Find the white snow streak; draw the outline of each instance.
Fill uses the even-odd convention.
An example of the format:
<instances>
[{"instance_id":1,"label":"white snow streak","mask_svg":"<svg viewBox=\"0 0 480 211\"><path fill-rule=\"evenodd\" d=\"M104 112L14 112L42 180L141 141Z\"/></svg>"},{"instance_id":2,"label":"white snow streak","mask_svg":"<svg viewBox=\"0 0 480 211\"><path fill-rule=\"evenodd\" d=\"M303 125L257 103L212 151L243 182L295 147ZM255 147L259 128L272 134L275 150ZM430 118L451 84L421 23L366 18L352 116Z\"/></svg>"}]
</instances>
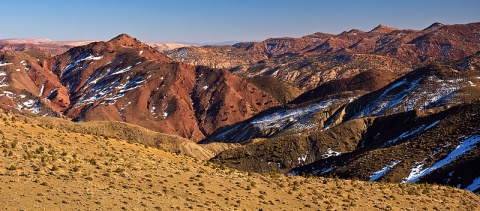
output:
<instances>
[{"instance_id":1,"label":"white snow streak","mask_svg":"<svg viewBox=\"0 0 480 211\"><path fill-rule=\"evenodd\" d=\"M423 125L415 129L413 129L409 131L402 133L401 135L396 138L385 143L382 147L385 146L394 144L403 139L407 138L411 136L419 133L420 132L425 131L431 128L436 125L441 121L439 120L438 120L433 123L427 126Z\"/></svg>"},{"instance_id":2,"label":"white snow streak","mask_svg":"<svg viewBox=\"0 0 480 211\"><path fill-rule=\"evenodd\" d=\"M474 191L479 189L480 187L480 177L478 179L477 177L474 181L473 179L472 185L471 183L468 187L464 188L469 191L474 192Z\"/></svg>"},{"instance_id":3,"label":"white snow streak","mask_svg":"<svg viewBox=\"0 0 480 211\"><path fill-rule=\"evenodd\" d=\"M327 173L333 170L334 168L334 166L332 165L329 167L318 170L312 172L313 175L317 175L318 174L322 175Z\"/></svg>"},{"instance_id":4,"label":"white snow streak","mask_svg":"<svg viewBox=\"0 0 480 211\"><path fill-rule=\"evenodd\" d=\"M128 66L127 68L117 71L111 74L111 75L115 75L120 74L127 72L132 69L132 66Z\"/></svg>"},{"instance_id":5,"label":"white snow streak","mask_svg":"<svg viewBox=\"0 0 480 211\"><path fill-rule=\"evenodd\" d=\"M3 63L3 61L0 61L0 67L3 66L11 65L14 63Z\"/></svg>"},{"instance_id":6,"label":"white snow streak","mask_svg":"<svg viewBox=\"0 0 480 211\"><path fill-rule=\"evenodd\" d=\"M455 149L448 155L443 159L437 162L430 167L422 170L425 164L421 164L417 166L412 168L412 170L410 174L404 181L406 183L410 183L419 181L420 178L432 172L441 167L449 164L454 161L459 157L469 151L475 148L478 143L480 140L480 135L475 135L470 137L457 146L457 148Z\"/></svg>"},{"instance_id":7,"label":"white snow streak","mask_svg":"<svg viewBox=\"0 0 480 211\"><path fill-rule=\"evenodd\" d=\"M99 60L103 58L103 56L99 56L95 57L92 55L91 55L87 57L83 60Z\"/></svg>"},{"instance_id":8,"label":"white snow streak","mask_svg":"<svg viewBox=\"0 0 480 211\"><path fill-rule=\"evenodd\" d=\"M282 128L292 123L295 123L305 117L307 117L330 105L335 100L328 100L312 105L312 106L293 109L284 109L278 112L268 115L266 115L253 121L252 120L252 125L262 130L266 130L270 128Z\"/></svg>"},{"instance_id":9,"label":"white snow streak","mask_svg":"<svg viewBox=\"0 0 480 211\"><path fill-rule=\"evenodd\" d=\"M42 84L42 86L40 90L39 96L42 96L44 92L45 84Z\"/></svg>"},{"instance_id":10,"label":"white snow streak","mask_svg":"<svg viewBox=\"0 0 480 211\"><path fill-rule=\"evenodd\" d=\"M400 160L396 160L391 163L383 168L373 173L370 177L369 181L374 181L380 178L391 169L399 163L402 161Z\"/></svg>"}]
</instances>

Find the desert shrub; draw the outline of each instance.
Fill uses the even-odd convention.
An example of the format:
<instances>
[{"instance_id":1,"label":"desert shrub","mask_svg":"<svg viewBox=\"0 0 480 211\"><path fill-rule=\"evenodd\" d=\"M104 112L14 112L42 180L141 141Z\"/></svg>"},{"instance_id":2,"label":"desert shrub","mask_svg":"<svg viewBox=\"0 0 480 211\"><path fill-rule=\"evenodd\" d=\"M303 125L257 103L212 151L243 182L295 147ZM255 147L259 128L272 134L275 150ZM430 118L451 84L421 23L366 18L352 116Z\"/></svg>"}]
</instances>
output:
<instances>
[{"instance_id":1,"label":"desert shrub","mask_svg":"<svg viewBox=\"0 0 480 211\"><path fill-rule=\"evenodd\" d=\"M13 171L11 170L17 170L17 166L13 164L11 165L8 167L7 166L7 170Z\"/></svg>"},{"instance_id":2,"label":"desert shrub","mask_svg":"<svg viewBox=\"0 0 480 211\"><path fill-rule=\"evenodd\" d=\"M44 148L45 147L41 146L35 150L36 155L37 154L40 154L44 152Z\"/></svg>"}]
</instances>

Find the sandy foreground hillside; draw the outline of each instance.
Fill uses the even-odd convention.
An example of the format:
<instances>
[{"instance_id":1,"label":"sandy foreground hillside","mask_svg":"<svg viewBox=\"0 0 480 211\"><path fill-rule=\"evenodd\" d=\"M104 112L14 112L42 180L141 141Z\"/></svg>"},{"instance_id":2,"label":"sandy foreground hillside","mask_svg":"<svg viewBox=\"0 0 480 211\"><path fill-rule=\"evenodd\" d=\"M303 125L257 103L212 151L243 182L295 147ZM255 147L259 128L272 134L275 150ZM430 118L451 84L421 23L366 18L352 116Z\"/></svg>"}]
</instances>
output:
<instances>
[{"instance_id":1,"label":"sandy foreground hillside","mask_svg":"<svg viewBox=\"0 0 480 211\"><path fill-rule=\"evenodd\" d=\"M415 184L411 185L363 182L352 180L341 180L333 178L285 176L276 174L262 175L243 172L176 154L133 142L114 138L73 132L67 128L55 127L41 122L46 120L25 118L3 113L0 116L0 193L0 201L5 210L77 210L93 209L102 210L271 210L469 210L477 210L480 197L470 192L444 186Z\"/></svg>"}]
</instances>

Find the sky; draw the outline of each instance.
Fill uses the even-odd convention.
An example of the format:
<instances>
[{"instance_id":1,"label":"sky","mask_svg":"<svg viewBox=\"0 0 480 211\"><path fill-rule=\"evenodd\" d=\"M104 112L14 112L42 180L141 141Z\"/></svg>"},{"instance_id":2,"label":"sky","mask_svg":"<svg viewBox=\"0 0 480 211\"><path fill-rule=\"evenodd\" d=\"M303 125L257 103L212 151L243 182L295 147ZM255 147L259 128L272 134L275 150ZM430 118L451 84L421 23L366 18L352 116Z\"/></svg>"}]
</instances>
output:
<instances>
[{"instance_id":1,"label":"sky","mask_svg":"<svg viewBox=\"0 0 480 211\"><path fill-rule=\"evenodd\" d=\"M149 42L175 42L210 43L228 41L259 41L272 37L299 37L317 32L323 32L336 34L356 28L367 32L380 24L402 29L423 29L435 22L454 24L480 22L480 0L387 0L244 0L84 0L80 1L68 0L0 0L0 39L17 38L46 38L58 41L87 40L108 40L124 32L142 41Z\"/></svg>"}]
</instances>

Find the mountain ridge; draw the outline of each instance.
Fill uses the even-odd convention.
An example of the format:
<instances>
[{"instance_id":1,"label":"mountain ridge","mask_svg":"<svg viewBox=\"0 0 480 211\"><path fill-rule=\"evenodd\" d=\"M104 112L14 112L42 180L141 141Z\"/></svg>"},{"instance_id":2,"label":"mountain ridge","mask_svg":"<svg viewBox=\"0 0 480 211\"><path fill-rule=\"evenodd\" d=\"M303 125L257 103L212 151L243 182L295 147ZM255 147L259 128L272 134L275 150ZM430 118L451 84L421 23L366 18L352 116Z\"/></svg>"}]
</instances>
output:
<instances>
[{"instance_id":1,"label":"mountain ridge","mask_svg":"<svg viewBox=\"0 0 480 211\"><path fill-rule=\"evenodd\" d=\"M89 43L102 41L100 40L84 40L62 41L57 41L51 40L47 38L13 38L11 39L0 39L0 51L12 50L19 51L25 51L31 49L36 49L44 51L52 54L57 55L61 54L69 50L70 48L89 44ZM171 42L146 42L148 45L161 52L167 51L182 47L187 47L191 45L181 43Z\"/></svg>"},{"instance_id":2,"label":"mountain ridge","mask_svg":"<svg viewBox=\"0 0 480 211\"><path fill-rule=\"evenodd\" d=\"M354 95L324 95L316 99L314 93L309 99L302 96L292 102L291 107L272 108L242 122L218 130L200 143L224 142L231 143L241 143L244 147L225 150L210 160L237 169L264 173L273 172L309 175L338 176L342 178L395 182L432 182L464 188L478 192L480 188L471 185L480 174L467 171L479 158L476 139L478 127L475 123L478 116L478 105L480 97L478 90L480 74L476 69L479 63L471 63L479 59L477 55L465 60L454 61L451 65L429 65L415 70L375 91ZM449 159L448 154L454 154L457 146L464 150ZM459 175L462 179L453 179L452 174ZM415 173L415 168L426 173ZM472 65L466 67L465 62Z\"/></svg>"},{"instance_id":3,"label":"mountain ridge","mask_svg":"<svg viewBox=\"0 0 480 211\"><path fill-rule=\"evenodd\" d=\"M271 38L258 42L238 43L232 46L221 46L187 47L165 52L165 54L174 60L197 65L226 68L243 77L262 76L272 76L291 83L307 91L331 80L339 78L348 78L354 75L345 73L356 69L355 74L369 70L362 61L345 60L340 63L333 63L331 57L338 55L353 56L366 54L372 59L376 59L372 63L382 64L386 66L393 66L399 77L417 67L431 63L451 61L457 60L475 53L480 49L480 23L446 25L435 23L423 30L397 29L381 25L368 32L363 32L359 30L352 30L335 35L319 32L297 38ZM321 75L328 71L328 76ZM381 31L376 34L375 29ZM360 66L355 68L349 66Z\"/></svg>"},{"instance_id":4,"label":"mountain ridge","mask_svg":"<svg viewBox=\"0 0 480 211\"><path fill-rule=\"evenodd\" d=\"M229 71L200 67L196 67L172 61L151 47L128 35L121 34L107 42L102 41L72 48L65 53L52 57L47 56L41 61L34 58L20 61L21 52L8 51L3 55L12 55L12 57L3 57L2 62L15 65L7 65L0 67L5 73L5 79L16 80L17 75L23 75L22 83L31 87L27 91L39 97L31 102L38 102L38 109L49 107L76 121L106 120L130 122L154 130L177 135L194 140L200 140L217 128L246 118L266 108L276 105L276 100L246 81L233 75ZM25 64L30 68L14 70ZM20 90L13 89L7 92L17 94ZM3 88L8 89L10 85ZM201 120L199 115L203 115Z\"/></svg>"}]
</instances>

